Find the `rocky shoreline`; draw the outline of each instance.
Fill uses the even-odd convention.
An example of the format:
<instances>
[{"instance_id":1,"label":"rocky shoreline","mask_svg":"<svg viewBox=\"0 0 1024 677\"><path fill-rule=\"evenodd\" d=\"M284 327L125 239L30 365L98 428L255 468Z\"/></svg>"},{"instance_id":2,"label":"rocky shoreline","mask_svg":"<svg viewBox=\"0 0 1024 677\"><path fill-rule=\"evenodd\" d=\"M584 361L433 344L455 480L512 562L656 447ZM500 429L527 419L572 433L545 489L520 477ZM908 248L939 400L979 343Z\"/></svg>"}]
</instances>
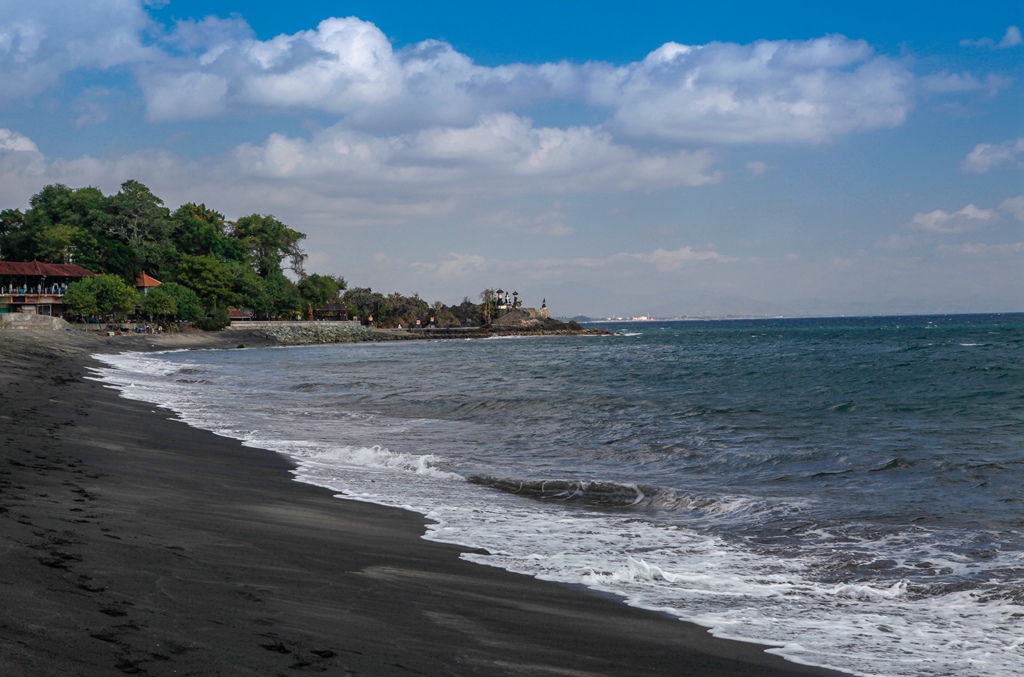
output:
<instances>
[{"instance_id":1,"label":"rocky shoreline","mask_svg":"<svg viewBox=\"0 0 1024 677\"><path fill-rule=\"evenodd\" d=\"M405 341L451 339L478 339L499 336L556 336L609 334L603 329L585 329L579 326L552 320L545 323L520 327L429 327L410 329L381 329L363 326L353 322L317 322L301 323L297 322L236 324L223 332L226 336L255 337L281 345L308 345L322 343L349 343L369 341Z\"/></svg>"},{"instance_id":2,"label":"rocky shoreline","mask_svg":"<svg viewBox=\"0 0 1024 677\"><path fill-rule=\"evenodd\" d=\"M279 326L254 329L232 329L229 334L244 333L248 335L257 334L268 340L284 345L302 345L332 343L376 341L459 339L478 339L496 336L532 336L608 334L605 330L574 329L566 327L553 329L461 328L383 329L355 326L340 326L311 323L307 326L297 326L293 323L283 323Z\"/></svg>"}]
</instances>

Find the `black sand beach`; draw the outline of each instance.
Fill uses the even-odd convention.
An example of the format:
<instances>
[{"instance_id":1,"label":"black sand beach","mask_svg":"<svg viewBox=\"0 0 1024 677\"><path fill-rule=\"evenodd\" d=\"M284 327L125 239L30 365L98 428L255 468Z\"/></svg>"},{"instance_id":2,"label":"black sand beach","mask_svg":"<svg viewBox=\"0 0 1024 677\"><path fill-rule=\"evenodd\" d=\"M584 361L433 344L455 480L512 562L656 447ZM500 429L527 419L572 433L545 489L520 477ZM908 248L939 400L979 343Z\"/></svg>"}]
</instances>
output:
<instances>
[{"instance_id":1,"label":"black sand beach","mask_svg":"<svg viewBox=\"0 0 1024 677\"><path fill-rule=\"evenodd\" d=\"M839 674L789 663L754 645L715 639L701 628L577 587L550 583L459 560L460 548L422 540L424 518L409 512L334 498L329 491L292 481L288 459L185 426L147 404L125 400L87 377L90 353L188 346L219 347L260 344L259 336L225 332L219 335L96 337L83 332L0 332L0 675L287 675L319 672L332 675L630 675L766 676Z\"/></svg>"}]
</instances>

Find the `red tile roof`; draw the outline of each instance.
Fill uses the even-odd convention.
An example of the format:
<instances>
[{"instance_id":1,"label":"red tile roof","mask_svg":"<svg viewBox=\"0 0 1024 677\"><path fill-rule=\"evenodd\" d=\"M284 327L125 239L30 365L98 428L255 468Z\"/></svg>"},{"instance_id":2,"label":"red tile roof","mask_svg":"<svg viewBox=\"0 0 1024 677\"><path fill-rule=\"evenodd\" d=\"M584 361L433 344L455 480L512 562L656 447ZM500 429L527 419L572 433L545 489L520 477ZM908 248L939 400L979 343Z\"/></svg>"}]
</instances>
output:
<instances>
[{"instance_id":1,"label":"red tile roof","mask_svg":"<svg viewBox=\"0 0 1024 677\"><path fill-rule=\"evenodd\" d=\"M160 285L163 283L150 276L146 272L142 272L134 284L138 288L155 287Z\"/></svg>"},{"instance_id":2,"label":"red tile roof","mask_svg":"<svg viewBox=\"0 0 1024 677\"><path fill-rule=\"evenodd\" d=\"M66 278L96 277L95 273L76 265L70 264L62 264L44 263L36 261L28 262L20 262L0 261L0 275L15 276L24 276Z\"/></svg>"}]
</instances>

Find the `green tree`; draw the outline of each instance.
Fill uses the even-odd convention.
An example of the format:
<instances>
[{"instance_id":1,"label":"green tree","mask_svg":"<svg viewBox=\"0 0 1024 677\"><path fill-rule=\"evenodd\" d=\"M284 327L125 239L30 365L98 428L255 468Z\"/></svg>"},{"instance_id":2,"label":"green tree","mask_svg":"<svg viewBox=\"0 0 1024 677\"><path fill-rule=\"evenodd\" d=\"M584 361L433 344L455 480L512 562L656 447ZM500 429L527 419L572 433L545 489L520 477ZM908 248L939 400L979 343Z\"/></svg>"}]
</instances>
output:
<instances>
[{"instance_id":1,"label":"green tree","mask_svg":"<svg viewBox=\"0 0 1024 677\"><path fill-rule=\"evenodd\" d=\"M0 260L27 260L25 254L31 247L31 237L25 227L25 216L19 209L7 209L0 212Z\"/></svg>"},{"instance_id":2,"label":"green tree","mask_svg":"<svg viewBox=\"0 0 1024 677\"><path fill-rule=\"evenodd\" d=\"M383 295L373 291L369 288L362 288L356 287L346 291L342 298L342 303L347 307L350 317L356 317L366 320L371 316L375 316L380 308L384 304L385 300Z\"/></svg>"},{"instance_id":3,"label":"green tree","mask_svg":"<svg viewBox=\"0 0 1024 677\"><path fill-rule=\"evenodd\" d=\"M139 296L135 289L127 284L118 276L110 274L103 274L96 277L85 278L68 286L65 302L71 312L79 316L96 315L104 319L119 321L139 303Z\"/></svg>"},{"instance_id":4,"label":"green tree","mask_svg":"<svg viewBox=\"0 0 1024 677\"><path fill-rule=\"evenodd\" d=\"M341 277L335 277L313 273L301 279L297 284L298 288L303 300L315 310L324 307L327 303L338 302L340 292L346 288L346 281Z\"/></svg>"},{"instance_id":5,"label":"green tree","mask_svg":"<svg viewBox=\"0 0 1024 677\"><path fill-rule=\"evenodd\" d=\"M142 298L140 304L140 309L143 314L149 315L165 321L169 319L177 316L178 310L177 302L174 296L163 288L164 284L150 289Z\"/></svg>"},{"instance_id":6,"label":"green tree","mask_svg":"<svg viewBox=\"0 0 1024 677\"><path fill-rule=\"evenodd\" d=\"M179 207L171 216L170 235L169 240L177 256L209 256L223 262L232 261L243 261L247 258L244 244L229 236L223 215L201 204L188 203Z\"/></svg>"},{"instance_id":7,"label":"green tree","mask_svg":"<svg viewBox=\"0 0 1024 677\"><path fill-rule=\"evenodd\" d=\"M269 314L273 316L283 316L287 317L297 314L304 314L308 305L304 302L297 286L289 280L281 271L269 274L265 281L265 302L269 310Z\"/></svg>"},{"instance_id":8,"label":"green tree","mask_svg":"<svg viewBox=\"0 0 1024 677\"><path fill-rule=\"evenodd\" d=\"M99 308L96 294L91 284L82 284L87 280L92 278L85 278L87 279L69 284L63 300L66 308L73 315L84 317L90 317L98 314Z\"/></svg>"},{"instance_id":9,"label":"green tree","mask_svg":"<svg viewBox=\"0 0 1024 677\"><path fill-rule=\"evenodd\" d=\"M480 323L480 319L482 314L482 305L474 304L467 295L459 305L447 307L448 309L462 326L472 326Z\"/></svg>"},{"instance_id":10,"label":"green tree","mask_svg":"<svg viewBox=\"0 0 1024 677\"><path fill-rule=\"evenodd\" d=\"M62 223L41 229L36 238L36 257L44 261L59 263L70 263L75 260L76 244L79 239L79 229L70 225Z\"/></svg>"},{"instance_id":11,"label":"green tree","mask_svg":"<svg viewBox=\"0 0 1024 677\"><path fill-rule=\"evenodd\" d=\"M496 310L496 300L495 291L489 288L484 290L480 293L481 305L482 306L480 311L482 324L485 326L490 324Z\"/></svg>"},{"instance_id":12,"label":"green tree","mask_svg":"<svg viewBox=\"0 0 1024 677\"><path fill-rule=\"evenodd\" d=\"M173 317L188 322L198 322L206 315L198 295L191 289L173 282L166 282L150 290L146 297L152 296L155 291L168 296L174 301L175 309Z\"/></svg>"},{"instance_id":13,"label":"green tree","mask_svg":"<svg viewBox=\"0 0 1024 677\"><path fill-rule=\"evenodd\" d=\"M18 243L16 250L5 255L22 260L37 258L49 262L74 262L96 272L122 273L119 269L122 257L110 256L110 250L114 244L104 236L105 210L105 198L100 190L91 187L74 190L62 184L53 184L45 187L30 199L30 208L25 214L18 233L13 239Z\"/></svg>"},{"instance_id":14,"label":"green tree","mask_svg":"<svg viewBox=\"0 0 1024 677\"><path fill-rule=\"evenodd\" d=\"M252 307L255 300L259 298L265 294L266 281L258 275L244 261L231 261L226 264L231 272L231 288L235 295L234 305Z\"/></svg>"},{"instance_id":15,"label":"green tree","mask_svg":"<svg viewBox=\"0 0 1024 677\"><path fill-rule=\"evenodd\" d=\"M124 270L120 272L126 279L133 280L144 270L162 272L168 254L166 240L171 224L169 210L163 206L163 201L152 193L146 186L135 180L129 180L122 183L120 192L106 199L104 222L107 236L122 244L131 257L122 256Z\"/></svg>"},{"instance_id":16,"label":"green tree","mask_svg":"<svg viewBox=\"0 0 1024 677\"><path fill-rule=\"evenodd\" d=\"M440 302L435 302L431 310L432 314L435 319L435 324L439 327L456 327L461 326L461 322L451 309Z\"/></svg>"},{"instance_id":17,"label":"green tree","mask_svg":"<svg viewBox=\"0 0 1024 677\"><path fill-rule=\"evenodd\" d=\"M237 305L240 298L233 288L234 276L230 267L226 264L210 256L183 256L178 266L175 281L193 290L199 298L207 311L211 311L215 308L225 308Z\"/></svg>"},{"instance_id":18,"label":"green tree","mask_svg":"<svg viewBox=\"0 0 1024 677\"><path fill-rule=\"evenodd\" d=\"M164 238L169 227L169 210L163 206L163 201L152 193L146 186L135 180L128 180L121 184L121 191L107 199L108 232L123 240L133 247L138 248L149 242L158 241Z\"/></svg>"},{"instance_id":19,"label":"green tree","mask_svg":"<svg viewBox=\"0 0 1024 677\"><path fill-rule=\"evenodd\" d=\"M305 238L305 234L292 229L271 215L254 214L237 219L232 230L232 236L244 243L249 261L253 268L260 276L265 278L273 272L282 270L281 262L287 257L290 262L290 268L295 274L302 276L304 272L303 267L306 256L299 247L299 242Z\"/></svg>"}]
</instances>

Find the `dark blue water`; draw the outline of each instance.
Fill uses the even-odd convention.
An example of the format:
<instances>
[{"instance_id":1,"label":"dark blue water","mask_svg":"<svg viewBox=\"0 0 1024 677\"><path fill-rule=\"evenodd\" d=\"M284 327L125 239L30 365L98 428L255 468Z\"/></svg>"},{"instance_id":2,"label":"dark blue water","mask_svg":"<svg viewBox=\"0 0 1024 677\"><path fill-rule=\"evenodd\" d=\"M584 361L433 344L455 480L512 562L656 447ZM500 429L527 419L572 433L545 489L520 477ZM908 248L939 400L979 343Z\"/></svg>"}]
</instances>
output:
<instances>
[{"instance_id":1,"label":"dark blue water","mask_svg":"<svg viewBox=\"0 0 1024 677\"><path fill-rule=\"evenodd\" d=\"M720 635L777 643L786 657L869 675L1014 675L1024 673L1024 361L1024 315L999 315L599 324L616 335L347 345L276 350L187 353L122 358L106 378L125 387L125 394L170 406L192 423L291 454L302 462L301 478L356 497L418 510L438 521L429 536L485 548L493 554L475 560L557 580L582 582L707 625Z\"/></svg>"}]
</instances>

